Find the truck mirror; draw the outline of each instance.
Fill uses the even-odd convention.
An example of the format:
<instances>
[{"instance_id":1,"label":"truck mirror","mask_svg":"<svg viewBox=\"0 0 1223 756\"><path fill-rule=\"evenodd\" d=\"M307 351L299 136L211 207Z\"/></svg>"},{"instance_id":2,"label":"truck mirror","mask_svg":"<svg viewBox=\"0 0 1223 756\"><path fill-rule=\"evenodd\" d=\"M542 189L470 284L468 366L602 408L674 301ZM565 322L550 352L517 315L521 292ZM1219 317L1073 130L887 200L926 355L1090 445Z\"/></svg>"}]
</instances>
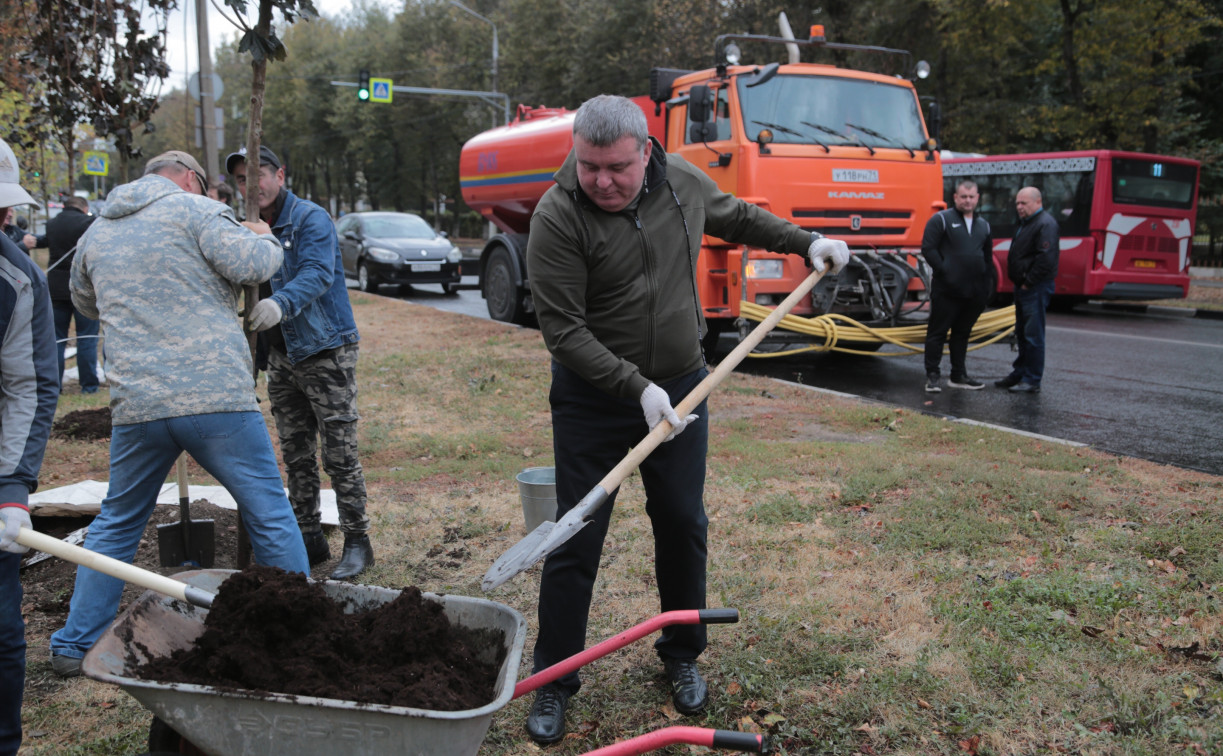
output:
<instances>
[{"instance_id":1,"label":"truck mirror","mask_svg":"<svg viewBox=\"0 0 1223 756\"><path fill-rule=\"evenodd\" d=\"M712 101L712 92L707 85L695 85L689 90L688 119L693 124L703 123L709 121Z\"/></svg>"},{"instance_id":2,"label":"truck mirror","mask_svg":"<svg viewBox=\"0 0 1223 756\"><path fill-rule=\"evenodd\" d=\"M706 121L707 122L693 123L689 125L689 142L708 142L717 138L716 127L714 123Z\"/></svg>"}]
</instances>

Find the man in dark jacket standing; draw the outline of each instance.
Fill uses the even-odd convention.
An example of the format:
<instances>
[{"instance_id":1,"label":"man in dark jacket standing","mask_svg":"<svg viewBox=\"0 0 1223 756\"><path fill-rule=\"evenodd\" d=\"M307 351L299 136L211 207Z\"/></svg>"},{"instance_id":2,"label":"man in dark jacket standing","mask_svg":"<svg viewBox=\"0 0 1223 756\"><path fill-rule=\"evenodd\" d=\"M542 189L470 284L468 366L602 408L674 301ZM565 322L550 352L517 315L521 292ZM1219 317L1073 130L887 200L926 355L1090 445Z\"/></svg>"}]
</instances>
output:
<instances>
[{"instance_id":1,"label":"man in dark jacket standing","mask_svg":"<svg viewBox=\"0 0 1223 756\"><path fill-rule=\"evenodd\" d=\"M1043 210L1041 192L1034 187L1024 187L1015 197L1020 226L1013 239L1008 259L1008 276L1014 287L1018 352L1011 374L1005 378L995 381L995 385L1015 393L1036 393L1040 391L1045 361L1045 341L1046 311L1054 292L1059 258L1059 229L1056 219Z\"/></svg>"},{"instance_id":2,"label":"man in dark jacket standing","mask_svg":"<svg viewBox=\"0 0 1223 756\"><path fill-rule=\"evenodd\" d=\"M99 321L87 317L73 306L69 286L70 273L77 243L81 236L95 219L89 212L88 201L80 197L72 196L65 199L63 210L47 223L45 237L40 238L49 249L47 276L52 300L58 353L59 374L62 388L65 360L65 350L70 324L75 317L78 378L82 394L96 393L99 387L97 371L97 338L99 331Z\"/></svg>"},{"instance_id":3,"label":"man in dark jacket standing","mask_svg":"<svg viewBox=\"0 0 1223 756\"><path fill-rule=\"evenodd\" d=\"M949 328L951 371L949 385L956 388L975 390L983 388L984 384L968 376L965 365L967 348L972 329L983 310L989 294L990 272L992 268L992 232L986 219L973 217L979 197L976 182L964 180L957 184L953 200L955 207L935 214L926 225L922 243L923 256L933 271L925 351L926 392L939 393L940 363Z\"/></svg>"},{"instance_id":4,"label":"man in dark jacket standing","mask_svg":"<svg viewBox=\"0 0 1223 756\"><path fill-rule=\"evenodd\" d=\"M260 218L270 225L284 252L284 264L260 290L260 300L252 310L251 326L266 342L268 394L287 472L289 493L311 566L330 559L330 547L322 531L318 450L335 492L344 544L340 562L329 576L333 579L353 578L374 564L366 506L367 496L357 443L356 369L359 336L348 296L334 223L323 208L295 195L285 187L285 171L274 151L261 145L259 166L252 170L244 150L227 156L226 167L241 193L257 192Z\"/></svg>"},{"instance_id":5,"label":"man in dark jacket standing","mask_svg":"<svg viewBox=\"0 0 1223 756\"><path fill-rule=\"evenodd\" d=\"M805 230L720 190L705 174L649 138L645 113L627 98L602 95L583 103L574 120L574 147L532 216L527 256L540 330L553 357L551 392L558 519L575 506L649 430L666 419L673 432L639 467L655 541L655 568L662 611L706 608L707 518L702 504L709 417L705 401L683 419L673 409L706 375L700 342L704 323L693 277L703 233L738 243L809 257L814 267L838 272L850 260L847 245ZM616 496L612 490L584 528L548 556L541 576L538 639L533 653L536 672L583 650L595 577ZM706 643L703 625L668 626L656 643L678 712L694 715L705 707L709 691L695 664ZM539 689L525 726L535 742L550 743L563 738L566 703L581 685L573 673Z\"/></svg>"}]
</instances>

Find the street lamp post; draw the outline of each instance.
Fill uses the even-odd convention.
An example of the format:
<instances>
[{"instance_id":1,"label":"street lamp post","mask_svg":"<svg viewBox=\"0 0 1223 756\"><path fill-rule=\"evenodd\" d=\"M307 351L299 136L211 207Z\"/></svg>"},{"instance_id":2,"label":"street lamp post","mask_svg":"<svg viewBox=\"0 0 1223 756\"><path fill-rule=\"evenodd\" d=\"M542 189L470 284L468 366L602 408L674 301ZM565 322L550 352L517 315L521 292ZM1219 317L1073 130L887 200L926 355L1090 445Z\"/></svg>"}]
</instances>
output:
<instances>
[{"instance_id":1,"label":"street lamp post","mask_svg":"<svg viewBox=\"0 0 1223 756\"><path fill-rule=\"evenodd\" d=\"M496 24L489 19L469 8L456 0L448 0L451 4L492 26L492 43L491 92L497 92L498 48L498 33Z\"/></svg>"}]
</instances>

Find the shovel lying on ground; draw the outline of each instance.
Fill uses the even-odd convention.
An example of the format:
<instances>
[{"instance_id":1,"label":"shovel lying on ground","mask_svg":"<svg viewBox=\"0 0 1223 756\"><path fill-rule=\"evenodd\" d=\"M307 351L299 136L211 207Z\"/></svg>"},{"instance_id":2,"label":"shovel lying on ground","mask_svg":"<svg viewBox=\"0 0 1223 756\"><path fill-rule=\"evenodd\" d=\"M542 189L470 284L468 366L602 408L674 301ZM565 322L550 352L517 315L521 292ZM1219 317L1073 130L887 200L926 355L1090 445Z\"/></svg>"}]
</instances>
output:
<instances>
[{"instance_id":1,"label":"shovel lying on ground","mask_svg":"<svg viewBox=\"0 0 1223 756\"><path fill-rule=\"evenodd\" d=\"M579 502L557 522L544 522L495 561L482 580L482 590L489 591L529 568L571 538L589 522L588 517L607 501L610 495L670 433L672 425L664 419L635 447ZM772 313L750 332L723 361L674 408L679 417L688 416L763 339L776 325L818 282L823 274L814 271L781 302Z\"/></svg>"},{"instance_id":2,"label":"shovel lying on ground","mask_svg":"<svg viewBox=\"0 0 1223 756\"><path fill-rule=\"evenodd\" d=\"M215 561L215 523L212 519L191 521L190 505L186 475L186 454L182 453L176 463L179 498L180 522L157 525L159 557L161 566L168 567L186 566L211 568Z\"/></svg>"},{"instance_id":3,"label":"shovel lying on ground","mask_svg":"<svg viewBox=\"0 0 1223 756\"><path fill-rule=\"evenodd\" d=\"M213 593L75 545L24 527L19 529L16 542L33 549L41 551L110 576L203 608L210 608L215 597Z\"/></svg>"}]
</instances>

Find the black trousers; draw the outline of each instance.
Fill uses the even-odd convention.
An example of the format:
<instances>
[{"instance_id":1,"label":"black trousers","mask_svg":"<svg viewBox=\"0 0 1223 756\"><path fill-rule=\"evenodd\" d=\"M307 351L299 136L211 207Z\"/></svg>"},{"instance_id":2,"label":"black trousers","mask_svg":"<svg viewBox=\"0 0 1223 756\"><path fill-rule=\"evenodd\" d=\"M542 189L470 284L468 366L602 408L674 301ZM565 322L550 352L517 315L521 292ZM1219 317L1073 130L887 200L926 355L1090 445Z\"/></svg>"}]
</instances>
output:
<instances>
[{"instance_id":1,"label":"black trousers","mask_svg":"<svg viewBox=\"0 0 1223 756\"><path fill-rule=\"evenodd\" d=\"M708 438L708 403L702 402L695 411L700 417L675 438L658 446L638 468L646 493L646 511L651 519L654 538L655 572L663 611L705 608L707 540L708 521L702 501ZM553 421L558 518L575 506L648 432L639 401L615 398L594 388L572 371L554 362L550 399ZM592 522L546 558L541 579L538 611L539 633L534 652L534 668L536 672L584 650L592 593L618 488L592 517ZM654 647L662 658L694 659L706 648L706 628L700 624L666 627ZM668 393L674 406L706 376L703 369L661 386ZM575 693L581 684L577 672L560 679L559 684ZM644 618L618 617L625 629Z\"/></svg>"},{"instance_id":2,"label":"black trousers","mask_svg":"<svg viewBox=\"0 0 1223 756\"><path fill-rule=\"evenodd\" d=\"M926 375L936 379L940 374L940 367L944 346L948 340L948 331L950 331L950 352L951 378L956 379L966 377L966 352L972 329L985 308L986 297L982 296L966 298L951 295L935 284L930 293L930 309L924 355Z\"/></svg>"}]
</instances>

